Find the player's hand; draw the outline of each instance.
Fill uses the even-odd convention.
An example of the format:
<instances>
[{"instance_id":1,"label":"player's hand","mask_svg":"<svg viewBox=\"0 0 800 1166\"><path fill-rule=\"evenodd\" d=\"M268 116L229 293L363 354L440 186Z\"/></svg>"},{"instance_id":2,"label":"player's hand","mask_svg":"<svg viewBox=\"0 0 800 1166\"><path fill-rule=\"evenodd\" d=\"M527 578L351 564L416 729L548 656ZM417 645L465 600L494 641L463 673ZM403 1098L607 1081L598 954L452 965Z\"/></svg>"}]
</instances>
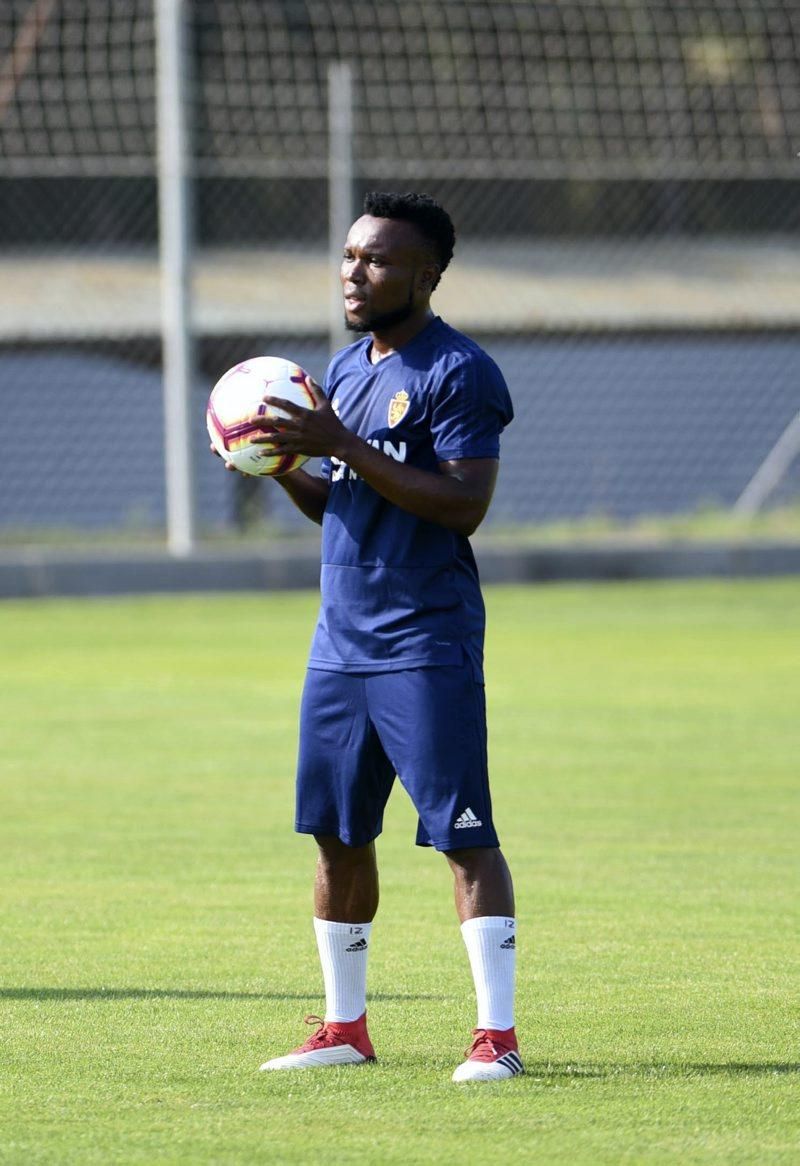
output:
<instances>
[{"instance_id":1,"label":"player's hand","mask_svg":"<svg viewBox=\"0 0 800 1166\"><path fill-rule=\"evenodd\" d=\"M238 472L236 468L232 463L224 461L225 469L232 472ZM209 447L212 454L222 460L221 456L212 442ZM247 476L246 474L241 476Z\"/></svg>"},{"instance_id":2,"label":"player's hand","mask_svg":"<svg viewBox=\"0 0 800 1166\"><path fill-rule=\"evenodd\" d=\"M251 439L252 444L264 444L273 447L279 454L301 454L311 457L324 457L335 456L347 431L334 412L320 385L310 377L306 376L306 384L315 402L314 408L304 408L282 398L266 395L263 399L266 404L282 411L288 417L258 416L251 419L253 426L264 431L265 437Z\"/></svg>"}]
</instances>

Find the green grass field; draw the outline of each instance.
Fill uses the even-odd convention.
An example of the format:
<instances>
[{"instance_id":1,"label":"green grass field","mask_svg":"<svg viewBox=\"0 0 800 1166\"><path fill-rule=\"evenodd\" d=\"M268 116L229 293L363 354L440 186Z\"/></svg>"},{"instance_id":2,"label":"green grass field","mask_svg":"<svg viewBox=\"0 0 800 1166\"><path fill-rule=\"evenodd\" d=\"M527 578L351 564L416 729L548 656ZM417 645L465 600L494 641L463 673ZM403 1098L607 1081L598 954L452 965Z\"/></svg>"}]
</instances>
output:
<instances>
[{"instance_id":1,"label":"green grass field","mask_svg":"<svg viewBox=\"0 0 800 1166\"><path fill-rule=\"evenodd\" d=\"M324 1007L310 918L314 843L292 833L296 710L316 601L307 594L7 603L0 607L1 676L0 1161L7 1163L610 1163L797 1163L800 1159L800 796L800 580L488 589L487 691L496 818L519 892L519 1032L529 1073L506 1084L455 1086L449 1080L474 1024L472 990L443 858L413 847L414 815L396 789L380 846L382 905L372 936L369 1007L378 1065L302 1073L258 1074L259 1063L299 1042L304 1014Z\"/></svg>"}]
</instances>

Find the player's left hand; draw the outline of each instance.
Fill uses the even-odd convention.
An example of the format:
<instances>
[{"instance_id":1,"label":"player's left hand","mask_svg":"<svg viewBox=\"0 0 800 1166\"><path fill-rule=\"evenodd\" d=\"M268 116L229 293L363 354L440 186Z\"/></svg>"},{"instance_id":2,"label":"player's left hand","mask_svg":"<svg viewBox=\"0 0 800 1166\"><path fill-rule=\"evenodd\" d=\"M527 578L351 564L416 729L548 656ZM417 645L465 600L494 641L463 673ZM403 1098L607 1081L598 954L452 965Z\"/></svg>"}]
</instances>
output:
<instances>
[{"instance_id":1,"label":"player's left hand","mask_svg":"<svg viewBox=\"0 0 800 1166\"><path fill-rule=\"evenodd\" d=\"M212 454L223 461L226 470L236 473L240 473L240 476L245 477L251 476L245 474L238 470L233 464L222 459L222 456L212 442L209 447Z\"/></svg>"},{"instance_id":2,"label":"player's left hand","mask_svg":"<svg viewBox=\"0 0 800 1166\"><path fill-rule=\"evenodd\" d=\"M314 408L304 408L282 398L266 395L263 399L264 403L285 413L288 417L258 416L251 419L252 425L265 433L264 438L251 438L251 444L264 444L272 447L280 454L301 454L311 457L326 457L334 455L347 431L334 412L320 385L310 377L306 376L306 384L315 401Z\"/></svg>"}]
</instances>

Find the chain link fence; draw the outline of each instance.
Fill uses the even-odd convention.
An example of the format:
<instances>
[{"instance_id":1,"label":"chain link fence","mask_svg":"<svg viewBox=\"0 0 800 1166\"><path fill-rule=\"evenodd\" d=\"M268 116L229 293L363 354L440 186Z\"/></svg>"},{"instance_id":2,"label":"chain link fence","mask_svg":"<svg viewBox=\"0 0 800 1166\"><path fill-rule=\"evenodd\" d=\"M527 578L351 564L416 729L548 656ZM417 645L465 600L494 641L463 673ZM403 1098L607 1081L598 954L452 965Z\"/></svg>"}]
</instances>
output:
<instances>
[{"instance_id":1,"label":"chain link fence","mask_svg":"<svg viewBox=\"0 0 800 1166\"><path fill-rule=\"evenodd\" d=\"M271 484L233 482L207 454L202 412L209 387L231 363L259 351L292 356L321 379L328 356L327 68L345 59L354 65L354 207L367 188L421 189L441 199L458 226L456 257L433 301L439 313L486 345L506 372L518 414L505 439L500 483L489 522L510 525L598 514L623 517L734 503L800 407L800 258L795 244L800 220L800 7L792 0L612 0L381 2L338 0L198 0L184 6L189 48L195 366L193 456L199 529L208 536L266 517L288 531L299 522ZM165 520L156 153L156 20L151 0L9 0L0 7L0 388L7 439L0 469L0 538L161 536ZM770 495L773 502L800 496L797 461Z\"/></svg>"}]
</instances>

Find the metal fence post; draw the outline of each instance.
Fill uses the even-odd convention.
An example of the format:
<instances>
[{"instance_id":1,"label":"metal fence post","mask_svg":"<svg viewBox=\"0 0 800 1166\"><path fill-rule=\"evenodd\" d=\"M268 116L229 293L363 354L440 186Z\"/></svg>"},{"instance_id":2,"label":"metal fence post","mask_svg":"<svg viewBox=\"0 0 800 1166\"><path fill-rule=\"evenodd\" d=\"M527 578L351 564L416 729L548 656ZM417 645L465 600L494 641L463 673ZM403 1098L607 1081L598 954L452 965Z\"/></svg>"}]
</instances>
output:
<instances>
[{"instance_id":1,"label":"metal fence post","mask_svg":"<svg viewBox=\"0 0 800 1166\"><path fill-rule=\"evenodd\" d=\"M751 516L760 510L777 487L800 452L800 412L798 412L786 427L737 500L733 508L735 513L744 516Z\"/></svg>"},{"instance_id":2,"label":"metal fence post","mask_svg":"<svg viewBox=\"0 0 800 1166\"><path fill-rule=\"evenodd\" d=\"M343 245L353 218L353 103L352 66L348 61L333 61L328 66L328 126L329 140L328 163L330 292L329 307L329 340L331 352L343 347L349 339L344 323L344 313L339 275Z\"/></svg>"},{"instance_id":3,"label":"metal fence post","mask_svg":"<svg viewBox=\"0 0 800 1166\"><path fill-rule=\"evenodd\" d=\"M195 534L192 476L190 403L192 369L189 300L189 217L187 191L187 57L185 49L186 7L182 0L156 0L157 121L161 304L164 402L164 440L168 550L175 556L187 556L193 549Z\"/></svg>"}]
</instances>

